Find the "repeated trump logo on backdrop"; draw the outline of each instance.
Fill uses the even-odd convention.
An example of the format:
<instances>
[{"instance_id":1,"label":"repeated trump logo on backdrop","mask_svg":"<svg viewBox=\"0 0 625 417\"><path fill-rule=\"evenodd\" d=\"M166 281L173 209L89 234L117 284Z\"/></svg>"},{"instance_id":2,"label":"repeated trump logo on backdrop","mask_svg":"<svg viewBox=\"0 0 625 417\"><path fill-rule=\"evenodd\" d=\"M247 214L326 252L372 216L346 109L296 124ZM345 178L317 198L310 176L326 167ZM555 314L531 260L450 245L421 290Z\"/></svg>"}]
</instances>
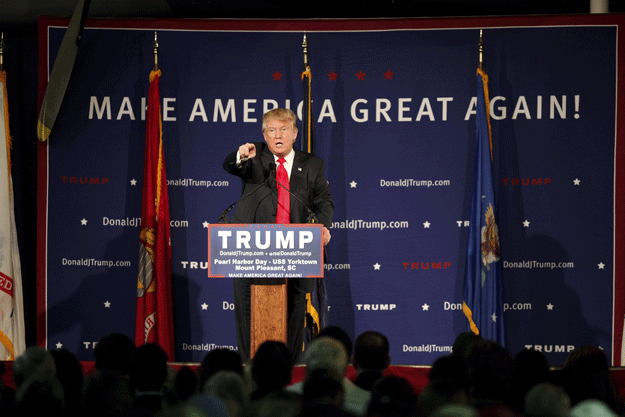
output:
<instances>
[{"instance_id":1,"label":"repeated trump logo on backdrop","mask_svg":"<svg viewBox=\"0 0 625 417\"><path fill-rule=\"evenodd\" d=\"M168 196L171 251L171 313L175 361L198 362L214 347L237 348L234 327L232 283L235 274L322 274L327 292L326 323L341 326L354 338L365 330L380 330L388 336L394 364L427 365L450 351L456 334L467 330L466 303L480 332L492 325L512 354L529 347L545 352L553 365L562 365L569 351L580 345L600 345L610 357L620 346L623 308L621 258L622 223L615 220L620 208L622 154L617 151L623 113L616 95L620 77L616 62L622 16L564 17L454 20L398 19L350 22L349 32L340 22L282 21L280 29L266 21L140 21L87 20L72 79L49 140L41 146L42 201L39 211L47 235L41 241L40 287L46 291L38 311L45 320L40 337L49 348L67 347L82 360L92 360L94 343L112 331L134 336L137 299L138 241L144 221L141 214L146 130L154 33L158 30L162 148ZM324 262L303 264L320 258L321 245L306 243L309 235L282 235L214 226L226 206L241 197L241 185L222 169L223 158L242 143L260 141L262 113L279 106L295 110L301 133L306 115L313 115L316 154L326 162L326 175L336 207ZM43 18L41 32L42 77L48 76L67 26L67 20ZM310 88L313 109L309 113L302 88L302 40L305 32L314 78ZM484 39L484 73L488 73L488 104L476 69L480 28ZM488 310L464 289L481 290L498 281ZM227 245L208 256L208 228L233 234L210 237L214 246ZM474 192L477 174L492 187ZM279 252L299 252L294 259L270 255ZM476 170L476 154L491 167ZM488 115L493 146L489 145Z\"/></svg>"}]
</instances>

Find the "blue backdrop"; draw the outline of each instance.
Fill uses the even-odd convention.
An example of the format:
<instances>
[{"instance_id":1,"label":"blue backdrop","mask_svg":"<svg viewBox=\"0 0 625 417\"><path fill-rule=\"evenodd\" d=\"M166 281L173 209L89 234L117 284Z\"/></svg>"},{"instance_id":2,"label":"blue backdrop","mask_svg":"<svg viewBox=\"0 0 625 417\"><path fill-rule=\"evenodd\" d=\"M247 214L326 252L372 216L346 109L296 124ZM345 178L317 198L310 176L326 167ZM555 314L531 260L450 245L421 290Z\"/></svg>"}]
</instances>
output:
<instances>
[{"instance_id":1,"label":"blue backdrop","mask_svg":"<svg viewBox=\"0 0 625 417\"><path fill-rule=\"evenodd\" d=\"M287 29L275 29L272 22L254 22L247 31L238 23L207 21L88 21L64 104L44 151L47 201L40 202L40 215L46 218L48 236L39 243L47 261L39 279L45 283L45 304L39 308L47 348L66 347L83 360L93 360L93 343L111 331L134 335L134 324L145 127L145 106L155 30L159 42L163 127L171 218L176 360L198 363L208 351L220 345L236 348L231 279L207 278L207 228L241 193L240 181L222 170L222 159L242 143L261 140L260 123L264 111L277 106L301 110L302 37L307 32L318 155L326 161L328 178L336 206L325 274L329 303L329 323L345 328L353 338L365 330L378 329L390 337L392 364L430 365L439 355L448 354L456 334L467 329L461 306L475 148L475 106L479 29L483 27L485 69L489 76L494 157L493 164L502 255L507 349L513 354L527 347L543 350L553 365L561 365L574 346L597 344L612 358L615 329L615 183L617 131L617 24L568 25L565 19L517 20L503 25L485 18L469 28L466 21L385 20L350 24L348 31L343 22L291 22ZM51 18L42 24L49 72L66 29Z\"/></svg>"}]
</instances>

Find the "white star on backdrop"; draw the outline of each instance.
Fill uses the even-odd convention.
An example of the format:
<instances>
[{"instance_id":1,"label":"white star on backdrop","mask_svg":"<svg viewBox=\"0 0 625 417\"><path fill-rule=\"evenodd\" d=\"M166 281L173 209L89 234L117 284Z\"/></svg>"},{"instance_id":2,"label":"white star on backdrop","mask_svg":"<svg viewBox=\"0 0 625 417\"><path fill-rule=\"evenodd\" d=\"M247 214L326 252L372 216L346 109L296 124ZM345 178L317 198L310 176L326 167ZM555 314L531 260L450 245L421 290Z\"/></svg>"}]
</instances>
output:
<instances>
[{"instance_id":1,"label":"white star on backdrop","mask_svg":"<svg viewBox=\"0 0 625 417\"><path fill-rule=\"evenodd\" d=\"M351 188L356 188L357 184L355 181L353 181L349 183Z\"/></svg>"},{"instance_id":2,"label":"white star on backdrop","mask_svg":"<svg viewBox=\"0 0 625 417\"><path fill-rule=\"evenodd\" d=\"M422 307L423 311L429 311L429 305L427 304L423 304Z\"/></svg>"},{"instance_id":3,"label":"white star on backdrop","mask_svg":"<svg viewBox=\"0 0 625 417\"><path fill-rule=\"evenodd\" d=\"M581 185L580 184L580 180L576 178L577 179L573 180L575 186Z\"/></svg>"},{"instance_id":4,"label":"white star on backdrop","mask_svg":"<svg viewBox=\"0 0 625 417\"><path fill-rule=\"evenodd\" d=\"M203 227L204 228L208 228L210 223L207 221L205 221L202 223Z\"/></svg>"},{"instance_id":5,"label":"white star on backdrop","mask_svg":"<svg viewBox=\"0 0 625 417\"><path fill-rule=\"evenodd\" d=\"M605 268L605 264L602 262L598 264L598 269L603 269Z\"/></svg>"},{"instance_id":6,"label":"white star on backdrop","mask_svg":"<svg viewBox=\"0 0 625 417\"><path fill-rule=\"evenodd\" d=\"M60 349L64 346L63 345L61 342L57 342L56 344L56 348L59 349Z\"/></svg>"},{"instance_id":7,"label":"white star on backdrop","mask_svg":"<svg viewBox=\"0 0 625 417\"><path fill-rule=\"evenodd\" d=\"M523 226L525 227L529 227L530 223L528 220L526 220L523 222Z\"/></svg>"},{"instance_id":8,"label":"white star on backdrop","mask_svg":"<svg viewBox=\"0 0 625 417\"><path fill-rule=\"evenodd\" d=\"M496 322L497 321L497 317L495 313L494 312L491 316L493 322Z\"/></svg>"},{"instance_id":9,"label":"white star on backdrop","mask_svg":"<svg viewBox=\"0 0 625 417\"><path fill-rule=\"evenodd\" d=\"M375 271L376 270L380 270L381 265L378 263L377 263L373 265Z\"/></svg>"},{"instance_id":10,"label":"white star on backdrop","mask_svg":"<svg viewBox=\"0 0 625 417\"><path fill-rule=\"evenodd\" d=\"M130 181L131 186L136 186L137 182L134 178L131 180Z\"/></svg>"},{"instance_id":11,"label":"white star on backdrop","mask_svg":"<svg viewBox=\"0 0 625 417\"><path fill-rule=\"evenodd\" d=\"M425 228L429 228L431 224L431 223L427 221L423 223L424 227Z\"/></svg>"},{"instance_id":12,"label":"white star on backdrop","mask_svg":"<svg viewBox=\"0 0 625 417\"><path fill-rule=\"evenodd\" d=\"M208 304L204 303L201 305L202 310L207 310L208 306Z\"/></svg>"},{"instance_id":13,"label":"white star on backdrop","mask_svg":"<svg viewBox=\"0 0 625 417\"><path fill-rule=\"evenodd\" d=\"M546 306L548 308L546 309L552 311L554 306L554 305L550 303Z\"/></svg>"},{"instance_id":14,"label":"white star on backdrop","mask_svg":"<svg viewBox=\"0 0 625 417\"><path fill-rule=\"evenodd\" d=\"M84 217L81 221L81 225L87 225L87 221L88 222Z\"/></svg>"},{"instance_id":15,"label":"white star on backdrop","mask_svg":"<svg viewBox=\"0 0 625 417\"><path fill-rule=\"evenodd\" d=\"M106 308L110 308L111 304L108 300L104 302L105 309Z\"/></svg>"}]
</instances>

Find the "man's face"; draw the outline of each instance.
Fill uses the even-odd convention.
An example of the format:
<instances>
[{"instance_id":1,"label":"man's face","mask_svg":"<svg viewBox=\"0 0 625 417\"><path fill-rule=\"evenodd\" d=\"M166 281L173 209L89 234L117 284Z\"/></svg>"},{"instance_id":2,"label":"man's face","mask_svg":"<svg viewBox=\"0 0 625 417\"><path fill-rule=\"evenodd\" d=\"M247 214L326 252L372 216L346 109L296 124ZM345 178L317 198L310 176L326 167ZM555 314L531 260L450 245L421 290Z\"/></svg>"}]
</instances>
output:
<instances>
[{"instance_id":1,"label":"man's face","mask_svg":"<svg viewBox=\"0 0 625 417\"><path fill-rule=\"evenodd\" d=\"M279 157L283 157L290 153L296 138L297 132L297 128L294 129L292 123L289 121L284 121L273 119L267 122L263 134L270 151L275 155Z\"/></svg>"}]
</instances>

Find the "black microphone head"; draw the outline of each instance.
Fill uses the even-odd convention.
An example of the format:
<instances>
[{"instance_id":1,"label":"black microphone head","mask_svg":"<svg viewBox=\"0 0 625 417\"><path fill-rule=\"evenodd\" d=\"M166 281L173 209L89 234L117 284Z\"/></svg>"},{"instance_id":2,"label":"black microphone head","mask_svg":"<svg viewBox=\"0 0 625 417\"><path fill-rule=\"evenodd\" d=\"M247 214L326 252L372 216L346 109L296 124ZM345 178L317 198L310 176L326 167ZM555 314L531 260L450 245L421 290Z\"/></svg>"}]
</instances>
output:
<instances>
[{"instance_id":1,"label":"black microphone head","mask_svg":"<svg viewBox=\"0 0 625 417\"><path fill-rule=\"evenodd\" d=\"M269 166L270 172L275 171L276 171L277 167L275 163L276 162L273 162L269 164Z\"/></svg>"}]
</instances>

